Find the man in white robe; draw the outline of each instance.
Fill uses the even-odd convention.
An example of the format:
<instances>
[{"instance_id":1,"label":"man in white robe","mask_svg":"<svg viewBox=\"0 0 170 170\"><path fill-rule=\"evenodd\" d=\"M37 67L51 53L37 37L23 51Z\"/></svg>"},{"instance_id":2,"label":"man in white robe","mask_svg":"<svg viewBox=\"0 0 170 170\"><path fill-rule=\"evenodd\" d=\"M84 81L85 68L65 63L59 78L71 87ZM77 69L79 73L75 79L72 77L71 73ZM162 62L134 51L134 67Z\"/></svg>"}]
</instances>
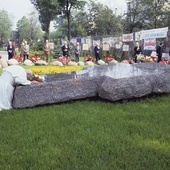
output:
<instances>
[{"instance_id":1,"label":"man in white robe","mask_svg":"<svg viewBox=\"0 0 170 170\"><path fill-rule=\"evenodd\" d=\"M27 78L27 74L25 69L20 66L16 65L11 65L13 66L9 66L3 69L3 72L1 76L0 77L0 111L6 109L4 110L8 110L12 108L12 102L13 96L14 86L18 84L25 85L30 85L31 83L31 81L28 81Z\"/></svg>"}]
</instances>

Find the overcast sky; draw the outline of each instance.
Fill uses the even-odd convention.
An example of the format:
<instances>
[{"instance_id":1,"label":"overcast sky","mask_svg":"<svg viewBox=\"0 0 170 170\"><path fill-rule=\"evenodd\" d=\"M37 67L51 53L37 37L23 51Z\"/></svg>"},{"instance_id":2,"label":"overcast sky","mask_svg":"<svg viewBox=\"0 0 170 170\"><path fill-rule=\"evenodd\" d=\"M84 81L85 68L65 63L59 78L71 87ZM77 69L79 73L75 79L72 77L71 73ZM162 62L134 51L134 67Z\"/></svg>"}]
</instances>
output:
<instances>
[{"instance_id":1,"label":"overcast sky","mask_svg":"<svg viewBox=\"0 0 170 170\"><path fill-rule=\"evenodd\" d=\"M0 10L4 9L6 11L10 14L12 15L13 24L14 24L13 28L15 29L16 28L16 24L18 20L22 18L24 16L28 16L28 14L32 12L34 10L34 6L31 4L30 0L0 0ZM125 0L96 0L96 2L99 2L105 5L107 5L116 13L123 14L126 9L126 4Z\"/></svg>"}]
</instances>

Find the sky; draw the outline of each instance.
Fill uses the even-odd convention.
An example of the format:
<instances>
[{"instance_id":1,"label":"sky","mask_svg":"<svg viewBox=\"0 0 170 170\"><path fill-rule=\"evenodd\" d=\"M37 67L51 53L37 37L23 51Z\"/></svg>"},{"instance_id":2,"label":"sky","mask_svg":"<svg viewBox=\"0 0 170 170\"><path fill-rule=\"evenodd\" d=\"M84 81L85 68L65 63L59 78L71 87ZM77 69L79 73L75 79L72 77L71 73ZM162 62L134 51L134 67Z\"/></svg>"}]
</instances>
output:
<instances>
[{"instance_id":1,"label":"sky","mask_svg":"<svg viewBox=\"0 0 170 170\"><path fill-rule=\"evenodd\" d=\"M35 9L33 5L31 4L30 0L0 0L0 10L4 9L6 11L10 14L13 22L13 29L16 29L16 25L17 21L21 19L23 16L27 16L26 17ZM104 5L108 5L115 13L116 14L123 14L125 12L126 8L126 1L124 0L97 0L94 2L98 2L104 4Z\"/></svg>"}]
</instances>

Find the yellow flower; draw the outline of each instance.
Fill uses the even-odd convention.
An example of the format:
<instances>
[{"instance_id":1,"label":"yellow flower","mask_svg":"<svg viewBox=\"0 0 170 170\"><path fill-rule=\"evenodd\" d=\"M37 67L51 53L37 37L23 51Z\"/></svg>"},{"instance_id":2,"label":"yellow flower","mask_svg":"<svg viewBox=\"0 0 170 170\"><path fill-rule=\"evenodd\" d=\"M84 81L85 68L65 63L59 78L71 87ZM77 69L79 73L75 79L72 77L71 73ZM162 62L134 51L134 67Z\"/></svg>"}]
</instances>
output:
<instances>
[{"instance_id":1,"label":"yellow flower","mask_svg":"<svg viewBox=\"0 0 170 170\"><path fill-rule=\"evenodd\" d=\"M42 75L51 74L63 73L72 72L79 71L83 69L83 67L81 66L74 66L58 67L53 66L49 67L44 67L40 68L32 67L31 70L34 74Z\"/></svg>"}]
</instances>

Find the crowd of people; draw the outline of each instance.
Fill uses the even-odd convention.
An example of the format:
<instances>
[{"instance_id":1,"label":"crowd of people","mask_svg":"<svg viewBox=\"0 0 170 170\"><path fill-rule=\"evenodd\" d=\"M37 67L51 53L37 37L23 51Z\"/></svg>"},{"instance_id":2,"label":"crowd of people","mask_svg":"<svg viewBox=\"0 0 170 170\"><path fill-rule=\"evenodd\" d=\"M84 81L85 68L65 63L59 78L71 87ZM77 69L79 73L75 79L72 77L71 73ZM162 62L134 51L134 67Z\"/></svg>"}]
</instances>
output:
<instances>
[{"instance_id":1,"label":"crowd of people","mask_svg":"<svg viewBox=\"0 0 170 170\"><path fill-rule=\"evenodd\" d=\"M30 49L28 44L27 41L24 41L21 46L21 55L23 59L23 63L26 59L29 59L29 51ZM48 39L46 40L43 47L44 53L44 59L47 63L49 62L49 58L51 54L51 50ZM74 50L75 62L79 62L82 50L81 44L78 42L77 41L74 47ZM61 47L62 55L62 56L67 58L70 57L70 49L69 45L66 40ZM136 42L135 46L133 50L134 52L134 56L132 56L133 59L136 64L137 62L137 56L143 52L142 49L141 44L140 46L139 42ZM94 56L96 62L102 58L101 55L101 48L99 44L97 43L96 43L93 48ZM12 59L15 53L15 48L12 42L10 40L9 43L7 47L8 56L8 60ZM163 47L163 43L161 42L156 48L157 60L158 64L162 59Z\"/></svg>"}]
</instances>

